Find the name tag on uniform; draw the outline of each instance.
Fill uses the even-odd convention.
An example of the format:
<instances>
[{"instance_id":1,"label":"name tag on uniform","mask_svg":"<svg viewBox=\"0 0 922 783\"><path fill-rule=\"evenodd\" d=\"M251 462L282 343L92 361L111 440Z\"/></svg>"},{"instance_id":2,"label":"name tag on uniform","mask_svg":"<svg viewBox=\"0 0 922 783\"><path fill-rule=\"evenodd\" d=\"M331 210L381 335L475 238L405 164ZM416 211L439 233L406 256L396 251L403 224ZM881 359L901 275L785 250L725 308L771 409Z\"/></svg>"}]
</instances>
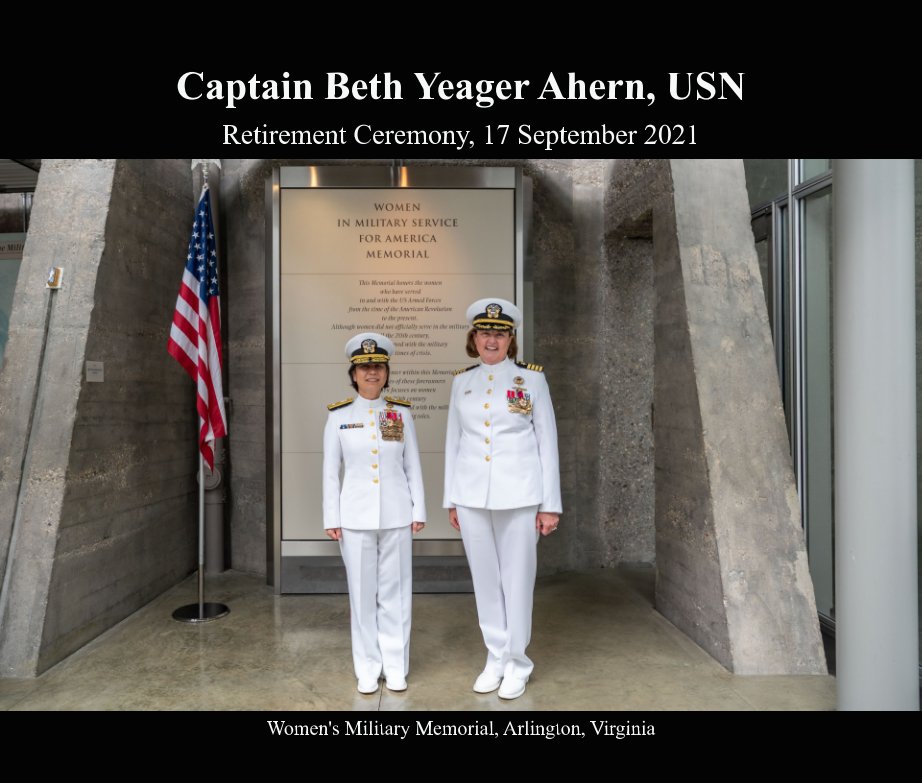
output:
<instances>
[{"instance_id":1,"label":"name tag on uniform","mask_svg":"<svg viewBox=\"0 0 922 783\"><path fill-rule=\"evenodd\" d=\"M363 428L365 424L361 423L350 423L348 424L341 424L339 429L344 429Z\"/></svg>"}]
</instances>

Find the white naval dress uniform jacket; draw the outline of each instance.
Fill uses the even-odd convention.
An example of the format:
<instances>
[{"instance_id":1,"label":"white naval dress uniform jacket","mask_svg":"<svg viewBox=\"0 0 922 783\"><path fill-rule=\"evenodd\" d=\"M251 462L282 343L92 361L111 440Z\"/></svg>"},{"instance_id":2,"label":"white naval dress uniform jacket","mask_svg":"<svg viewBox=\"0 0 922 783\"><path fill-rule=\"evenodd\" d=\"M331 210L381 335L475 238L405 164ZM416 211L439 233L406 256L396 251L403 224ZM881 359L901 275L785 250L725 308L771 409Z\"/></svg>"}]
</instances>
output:
<instances>
[{"instance_id":1,"label":"white naval dress uniform jacket","mask_svg":"<svg viewBox=\"0 0 922 783\"><path fill-rule=\"evenodd\" d=\"M459 506L497 510L537 506L540 512L562 512L556 423L548 387L543 373L520 366L508 358L496 365L482 364L455 376L451 391L445 449L445 509ZM531 413L510 412L506 393L520 389L530 396L532 407Z\"/></svg>"},{"instance_id":2,"label":"white naval dress uniform jacket","mask_svg":"<svg viewBox=\"0 0 922 783\"><path fill-rule=\"evenodd\" d=\"M330 411L324 432L323 493L324 529L344 527L359 530L384 530L410 525L412 521L426 522L426 515L422 474L415 426L409 407L396 404L389 405L384 397L369 401L358 395L353 402ZM403 421L404 441L383 441L380 430L380 415L388 409L398 413ZM340 465L344 465L343 476L340 482Z\"/></svg>"}]
</instances>

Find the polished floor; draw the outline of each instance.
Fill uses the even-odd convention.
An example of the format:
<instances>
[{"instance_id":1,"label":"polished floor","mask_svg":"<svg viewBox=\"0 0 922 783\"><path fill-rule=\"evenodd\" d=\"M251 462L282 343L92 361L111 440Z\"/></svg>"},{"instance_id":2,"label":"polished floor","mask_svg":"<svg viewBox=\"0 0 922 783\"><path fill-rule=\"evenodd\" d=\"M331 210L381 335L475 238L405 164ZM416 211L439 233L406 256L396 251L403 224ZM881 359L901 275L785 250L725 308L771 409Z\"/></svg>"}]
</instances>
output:
<instances>
[{"instance_id":1,"label":"polished floor","mask_svg":"<svg viewBox=\"0 0 922 783\"><path fill-rule=\"evenodd\" d=\"M743 677L730 674L652 608L652 570L640 568L566 574L540 579L536 589L534 633L529 653L537 665L524 697L505 703L494 694L477 695L470 688L485 659L471 594L416 594L408 687L402 694L382 689L371 695L357 694L351 664L347 597L343 595L275 596L260 578L233 572L208 578L207 600L224 602L232 609L228 617L198 626L173 621L172 610L196 600L195 577L172 589L41 676L30 680L0 679L0 710L335 710L339 711L636 710L835 710L835 679L830 676Z\"/></svg>"}]
</instances>

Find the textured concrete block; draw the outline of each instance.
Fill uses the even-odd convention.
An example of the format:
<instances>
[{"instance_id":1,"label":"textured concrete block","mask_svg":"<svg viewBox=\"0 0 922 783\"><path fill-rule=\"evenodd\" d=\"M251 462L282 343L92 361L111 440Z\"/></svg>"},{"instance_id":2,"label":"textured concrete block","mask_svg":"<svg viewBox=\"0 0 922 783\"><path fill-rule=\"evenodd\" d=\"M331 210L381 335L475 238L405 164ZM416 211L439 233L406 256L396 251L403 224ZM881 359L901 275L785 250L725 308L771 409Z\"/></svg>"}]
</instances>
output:
<instances>
[{"instance_id":1,"label":"textured concrete block","mask_svg":"<svg viewBox=\"0 0 922 783\"><path fill-rule=\"evenodd\" d=\"M43 165L13 311L8 357L0 381L0 440L11 445L4 454L0 482L0 540L11 543L12 552L0 551L0 563L11 564L0 606L0 674L33 675L60 660L188 574L193 566L196 515L194 385L164 350L186 251L192 202L187 161L46 160ZM65 267L64 288L53 293L43 287L49 262ZM87 383L83 369L87 359L105 363L104 383Z\"/></svg>"},{"instance_id":2,"label":"textured concrete block","mask_svg":"<svg viewBox=\"0 0 922 783\"><path fill-rule=\"evenodd\" d=\"M826 672L811 581L805 566L804 542L763 294L751 232L741 161L671 161L672 189L653 199L653 227L657 305L654 331L656 344L655 389L657 608L733 672L751 674L810 673Z\"/></svg>"}]
</instances>

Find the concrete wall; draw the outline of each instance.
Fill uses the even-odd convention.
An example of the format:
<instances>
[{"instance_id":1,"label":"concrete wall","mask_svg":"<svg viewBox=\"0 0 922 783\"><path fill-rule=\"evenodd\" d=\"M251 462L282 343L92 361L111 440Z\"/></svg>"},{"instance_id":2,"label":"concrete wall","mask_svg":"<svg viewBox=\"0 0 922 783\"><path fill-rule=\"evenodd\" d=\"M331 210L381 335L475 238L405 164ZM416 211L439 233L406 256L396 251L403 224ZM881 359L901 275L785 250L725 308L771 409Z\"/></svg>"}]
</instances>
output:
<instances>
[{"instance_id":1,"label":"concrete wall","mask_svg":"<svg viewBox=\"0 0 922 783\"><path fill-rule=\"evenodd\" d=\"M671 189L654 198L653 231L656 237L655 266L656 303L654 336L656 348L653 432L658 483L656 489L656 549L657 559L656 602L658 610L729 668L733 662L724 604L720 557L717 543L705 439L701 415L701 392L698 387L681 252L676 229L676 214Z\"/></svg>"},{"instance_id":2,"label":"concrete wall","mask_svg":"<svg viewBox=\"0 0 922 783\"><path fill-rule=\"evenodd\" d=\"M267 251L266 246L265 182L272 169L271 160L229 160L224 163L221 181L220 208L222 219L222 246L226 248L227 278L223 297L226 308L227 371L228 383L224 393L232 399L229 417L227 498L230 534L230 567L239 570L266 574L266 527L269 512L266 502L266 397L267 389L265 324Z\"/></svg>"},{"instance_id":3,"label":"concrete wall","mask_svg":"<svg viewBox=\"0 0 922 783\"><path fill-rule=\"evenodd\" d=\"M528 325L533 334L534 356L523 358L543 365L557 415L563 507L561 538L549 537L539 545L539 574L578 569L601 550L598 526L598 498L594 490L598 483L599 457L596 439L585 435L598 429L599 418L595 403L599 382L599 345L601 337L596 327L601 314L601 296L597 275L602 247L602 163L582 165L577 161L521 161L533 184L533 209L528 270L533 284L533 323Z\"/></svg>"},{"instance_id":4,"label":"concrete wall","mask_svg":"<svg viewBox=\"0 0 922 783\"><path fill-rule=\"evenodd\" d=\"M669 162L673 190L656 197L653 210L657 302L655 321L656 368L654 385L656 469L657 609L731 670L740 674L825 673L825 664L786 433L763 292L751 233L741 161L673 161Z\"/></svg>"},{"instance_id":5,"label":"concrete wall","mask_svg":"<svg viewBox=\"0 0 922 783\"><path fill-rule=\"evenodd\" d=\"M652 270L648 247L640 254L605 243L613 165L612 161L540 160L532 161L418 161L426 165L521 165L533 182L533 211L525 275L533 282L535 322L531 325L535 354L524 358L544 365L558 417L565 516L561 535L542 541L539 561L540 573L611 566L624 561L653 561L653 502L652 439L649 420L652 391ZM265 276L266 270L265 183L275 165L305 165L311 161L232 160L226 162L222 175L221 206L228 263L227 295L228 391L234 402L230 416L229 503L233 569L266 573L266 459ZM391 161L347 161L348 165L386 165ZM459 362L467 361L459 347Z\"/></svg>"},{"instance_id":6,"label":"concrete wall","mask_svg":"<svg viewBox=\"0 0 922 783\"><path fill-rule=\"evenodd\" d=\"M653 562L655 558L654 494L653 403L654 353L653 317L655 300L651 193L664 192L669 172L660 162L647 160L615 161L605 191L605 255L601 270L604 283L603 316L599 325L603 335L601 368L603 411L601 419L602 450L599 481L601 502L599 516L611 562Z\"/></svg>"},{"instance_id":7,"label":"concrete wall","mask_svg":"<svg viewBox=\"0 0 922 783\"><path fill-rule=\"evenodd\" d=\"M165 349L190 226L193 202L187 161L45 160L42 167L18 286L0 389L0 565L7 572L0 603L0 675L29 677L54 664L188 574L194 565L196 519L194 386ZM64 288L52 294L42 285L51 262L65 268ZM85 382L84 360L105 362L105 383Z\"/></svg>"}]
</instances>

